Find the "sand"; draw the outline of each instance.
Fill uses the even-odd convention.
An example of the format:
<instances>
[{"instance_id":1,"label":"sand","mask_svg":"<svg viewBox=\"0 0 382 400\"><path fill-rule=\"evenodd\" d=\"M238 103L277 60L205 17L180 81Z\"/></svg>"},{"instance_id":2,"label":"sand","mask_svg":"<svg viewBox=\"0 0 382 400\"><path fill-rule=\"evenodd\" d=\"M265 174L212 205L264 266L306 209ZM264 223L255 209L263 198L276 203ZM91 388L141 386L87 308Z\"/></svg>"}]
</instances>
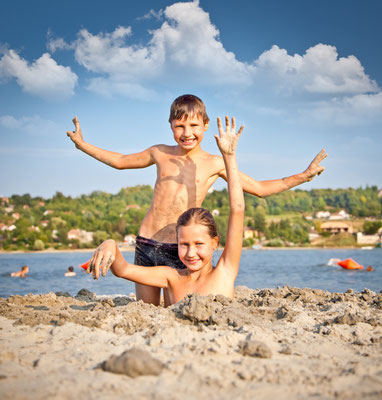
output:
<instances>
[{"instance_id":1,"label":"sand","mask_svg":"<svg viewBox=\"0 0 382 400\"><path fill-rule=\"evenodd\" d=\"M75 298L63 293L39 295L13 296L7 299L0 298L0 395L1 399L203 399L352 399L382 399L382 293L375 293L366 289L359 293L333 293L317 290L284 287L275 289L253 290L243 287L237 287L234 301L219 295L204 297L197 294L188 296L179 303L167 309L137 302L127 297L101 298L83 289Z\"/></svg>"}]
</instances>

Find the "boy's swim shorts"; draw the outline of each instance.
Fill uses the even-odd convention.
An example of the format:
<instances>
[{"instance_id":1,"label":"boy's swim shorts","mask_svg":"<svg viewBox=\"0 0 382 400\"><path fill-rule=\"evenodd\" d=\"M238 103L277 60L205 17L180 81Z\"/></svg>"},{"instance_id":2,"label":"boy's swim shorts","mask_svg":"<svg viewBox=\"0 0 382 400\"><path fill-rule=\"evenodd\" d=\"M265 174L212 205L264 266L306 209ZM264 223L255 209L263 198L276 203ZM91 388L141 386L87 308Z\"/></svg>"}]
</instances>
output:
<instances>
[{"instance_id":1,"label":"boy's swim shorts","mask_svg":"<svg viewBox=\"0 0 382 400\"><path fill-rule=\"evenodd\" d=\"M135 256L134 264L144 266L159 266L157 265L169 266L178 269L185 269L186 267L179 258L178 253L178 245L175 243L166 243L158 242L152 239L145 238L138 235L136 239Z\"/></svg>"}]
</instances>

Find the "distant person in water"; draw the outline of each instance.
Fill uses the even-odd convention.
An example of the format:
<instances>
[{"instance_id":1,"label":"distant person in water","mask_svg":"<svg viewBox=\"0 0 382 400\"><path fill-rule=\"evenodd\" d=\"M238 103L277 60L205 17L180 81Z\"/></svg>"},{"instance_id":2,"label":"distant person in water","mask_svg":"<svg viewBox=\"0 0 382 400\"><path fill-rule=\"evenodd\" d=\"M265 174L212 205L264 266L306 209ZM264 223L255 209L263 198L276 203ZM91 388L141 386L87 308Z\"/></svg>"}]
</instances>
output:
<instances>
[{"instance_id":1,"label":"distant person in water","mask_svg":"<svg viewBox=\"0 0 382 400\"><path fill-rule=\"evenodd\" d=\"M20 269L22 270L11 273L11 276L14 277L25 277L29 272L29 267L25 265Z\"/></svg>"},{"instance_id":2,"label":"distant person in water","mask_svg":"<svg viewBox=\"0 0 382 400\"><path fill-rule=\"evenodd\" d=\"M71 277L76 276L76 272L74 272L74 270L73 266L69 266L67 271L64 276L67 277Z\"/></svg>"}]
</instances>

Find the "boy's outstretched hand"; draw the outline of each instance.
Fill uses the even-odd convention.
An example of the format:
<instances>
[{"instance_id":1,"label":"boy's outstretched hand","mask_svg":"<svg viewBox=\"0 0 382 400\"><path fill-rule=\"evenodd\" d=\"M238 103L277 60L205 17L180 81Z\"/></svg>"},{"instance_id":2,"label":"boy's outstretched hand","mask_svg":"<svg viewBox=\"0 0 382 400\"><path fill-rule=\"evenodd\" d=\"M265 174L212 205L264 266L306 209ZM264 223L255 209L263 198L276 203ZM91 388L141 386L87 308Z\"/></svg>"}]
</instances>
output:
<instances>
[{"instance_id":1,"label":"boy's outstretched hand","mask_svg":"<svg viewBox=\"0 0 382 400\"><path fill-rule=\"evenodd\" d=\"M312 161L304 173L308 176L306 181L311 181L316 175L320 175L325 169L324 167L320 165L320 162L324 160L327 156L327 154L323 148L316 156Z\"/></svg>"},{"instance_id":2,"label":"boy's outstretched hand","mask_svg":"<svg viewBox=\"0 0 382 400\"><path fill-rule=\"evenodd\" d=\"M73 121L75 127L75 131L67 131L67 134L76 146L77 148L79 144L83 142L83 138L82 133L79 122L77 117L78 116L74 117L72 121Z\"/></svg>"},{"instance_id":3,"label":"boy's outstretched hand","mask_svg":"<svg viewBox=\"0 0 382 400\"><path fill-rule=\"evenodd\" d=\"M105 241L97 248L90 261L87 271L88 274L92 273L94 279L98 279L100 274L100 268L103 276L107 276L106 275L110 267L113 263L115 259L116 245L114 240L109 239Z\"/></svg>"},{"instance_id":4,"label":"boy's outstretched hand","mask_svg":"<svg viewBox=\"0 0 382 400\"><path fill-rule=\"evenodd\" d=\"M237 134L236 133L236 122L234 117L232 117L232 127L228 116L225 117L226 126L226 130L224 131L220 117L217 118L218 129L219 131L219 135L214 135L218 146L222 154L231 155L235 153L236 145L237 147L237 142L244 128L244 125L241 126Z\"/></svg>"}]
</instances>

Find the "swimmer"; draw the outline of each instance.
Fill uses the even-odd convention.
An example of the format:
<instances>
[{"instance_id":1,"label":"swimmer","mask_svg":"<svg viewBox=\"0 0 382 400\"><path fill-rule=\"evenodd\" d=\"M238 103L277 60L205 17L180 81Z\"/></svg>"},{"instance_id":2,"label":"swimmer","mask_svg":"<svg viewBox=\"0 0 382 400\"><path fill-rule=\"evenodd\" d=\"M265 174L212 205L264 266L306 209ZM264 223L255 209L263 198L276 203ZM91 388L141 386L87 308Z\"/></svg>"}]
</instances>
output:
<instances>
[{"instance_id":1,"label":"swimmer","mask_svg":"<svg viewBox=\"0 0 382 400\"><path fill-rule=\"evenodd\" d=\"M76 276L76 272L74 272L74 270L73 266L69 266L67 272L63 275L66 277L71 277Z\"/></svg>"},{"instance_id":2,"label":"swimmer","mask_svg":"<svg viewBox=\"0 0 382 400\"><path fill-rule=\"evenodd\" d=\"M20 271L15 272L11 273L11 276L14 277L25 277L29 272L29 267L26 265L24 265L21 269Z\"/></svg>"}]
</instances>

